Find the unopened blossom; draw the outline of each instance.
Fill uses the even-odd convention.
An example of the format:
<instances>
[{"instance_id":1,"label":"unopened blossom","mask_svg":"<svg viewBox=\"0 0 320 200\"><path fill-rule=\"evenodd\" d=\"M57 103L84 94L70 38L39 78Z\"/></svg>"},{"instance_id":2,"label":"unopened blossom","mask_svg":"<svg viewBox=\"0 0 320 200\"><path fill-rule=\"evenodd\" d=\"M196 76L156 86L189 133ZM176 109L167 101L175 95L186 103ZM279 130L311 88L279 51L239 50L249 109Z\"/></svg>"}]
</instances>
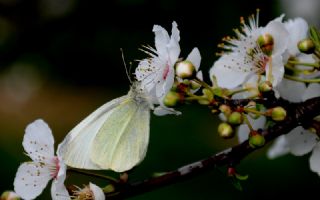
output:
<instances>
[{"instance_id":1,"label":"unopened blossom","mask_svg":"<svg viewBox=\"0 0 320 200\"><path fill-rule=\"evenodd\" d=\"M225 44L220 45L224 50L221 56L214 64L210 71L210 78L215 77L219 87L222 87L232 89L243 84L253 76L260 76L265 73L267 81L271 82L273 86L278 85L282 80L284 73L283 53L285 52L288 42L288 32L285 28L282 22L283 15L268 23L266 27L259 27L258 22L258 14L256 18L253 17L249 18L249 25L245 24L243 19L241 30L235 30L236 36L235 38L228 37L224 38ZM266 42L265 46L258 43L261 41Z\"/></svg>"},{"instance_id":2,"label":"unopened blossom","mask_svg":"<svg viewBox=\"0 0 320 200\"><path fill-rule=\"evenodd\" d=\"M64 185L64 181L66 177L66 167L59 156L54 156L54 139L51 130L43 120L38 119L27 126L22 144L26 153L33 161L22 163L18 169L14 182L14 191L25 200L34 199L40 195L50 180L52 180L51 195L53 200L65 200L70 199L67 191Z\"/></svg>"}]
</instances>

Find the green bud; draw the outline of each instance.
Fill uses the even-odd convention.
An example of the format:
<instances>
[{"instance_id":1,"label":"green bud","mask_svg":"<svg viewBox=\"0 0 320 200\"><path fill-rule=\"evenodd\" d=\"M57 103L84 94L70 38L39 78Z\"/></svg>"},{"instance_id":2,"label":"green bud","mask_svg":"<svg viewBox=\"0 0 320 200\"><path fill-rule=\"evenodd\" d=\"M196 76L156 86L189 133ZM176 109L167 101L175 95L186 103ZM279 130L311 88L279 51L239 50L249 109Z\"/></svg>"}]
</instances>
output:
<instances>
[{"instance_id":1,"label":"green bud","mask_svg":"<svg viewBox=\"0 0 320 200\"><path fill-rule=\"evenodd\" d=\"M261 147L264 146L265 142L265 140L264 135L263 137L260 133L256 132L252 133L251 131L249 138L249 145L253 148Z\"/></svg>"},{"instance_id":2,"label":"green bud","mask_svg":"<svg viewBox=\"0 0 320 200\"><path fill-rule=\"evenodd\" d=\"M20 197L15 193L11 191L7 191L3 192L0 198L2 200L20 200Z\"/></svg>"},{"instance_id":3,"label":"green bud","mask_svg":"<svg viewBox=\"0 0 320 200\"><path fill-rule=\"evenodd\" d=\"M102 188L103 192L108 193L114 192L115 190L115 189L114 185L110 184L106 186L107 187Z\"/></svg>"},{"instance_id":4,"label":"green bud","mask_svg":"<svg viewBox=\"0 0 320 200\"><path fill-rule=\"evenodd\" d=\"M192 79L196 75L196 71L195 67L192 62L186 60L184 61L183 61L176 63L175 67L176 75L181 78L184 79Z\"/></svg>"},{"instance_id":5,"label":"green bud","mask_svg":"<svg viewBox=\"0 0 320 200\"><path fill-rule=\"evenodd\" d=\"M242 115L241 113L237 112L232 112L228 117L228 121L230 124L237 125L241 124L243 120Z\"/></svg>"},{"instance_id":6,"label":"green bud","mask_svg":"<svg viewBox=\"0 0 320 200\"><path fill-rule=\"evenodd\" d=\"M272 86L271 82L267 81L263 81L265 82L260 83L258 87L259 91L263 93L272 91Z\"/></svg>"},{"instance_id":7,"label":"green bud","mask_svg":"<svg viewBox=\"0 0 320 200\"><path fill-rule=\"evenodd\" d=\"M312 54L314 52L315 48L315 46L312 40L308 38L306 39L304 39L298 42L297 47L298 45L298 49L301 50L299 51L307 54Z\"/></svg>"},{"instance_id":8,"label":"green bud","mask_svg":"<svg viewBox=\"0 0 320 200\"><path fill-rule=\"evenodd\" d=\"M178 93L173 91L169 91L165 97L163 101L164 105L168 107L172 107L176 106L179 102L180 101L180 97Z\"/></svg>"},{"instance_id":9,"label":"green bud","mask_svg":"<svg viewBox=\"0 0 320 200\"><path fill-rule=\"evenodd\" d=\"M220 123L218 127L218 132L219 136L226 139L231 138L234 136L234 132L232 126L230 124L223 122L224 123Z\"/></svg>"},{"instance_id":10,"label":"green bud","mask_svg":"<svg viewBox=\"0 0 320 200\"><path fill-rule=\"evenodd\" d=\"M272 108L271 111L271 118L275 121L281 121L285 119L287 114L285 109L279 106L278 107ZM270 113L270 110L269 111Z\"/></svg>"},{"instance_id":11,"label":"green bud","mask_svg":"<svg viewBox=\"0 0 320 200\"><path fill-rule=\"evenodd\" d=\"M263 35L258 36L257 42L263 52L268 55L271 55L274 45L274 40L272 36L273 35L271 35L267 33Z\"/></svg>"}]
</instances>

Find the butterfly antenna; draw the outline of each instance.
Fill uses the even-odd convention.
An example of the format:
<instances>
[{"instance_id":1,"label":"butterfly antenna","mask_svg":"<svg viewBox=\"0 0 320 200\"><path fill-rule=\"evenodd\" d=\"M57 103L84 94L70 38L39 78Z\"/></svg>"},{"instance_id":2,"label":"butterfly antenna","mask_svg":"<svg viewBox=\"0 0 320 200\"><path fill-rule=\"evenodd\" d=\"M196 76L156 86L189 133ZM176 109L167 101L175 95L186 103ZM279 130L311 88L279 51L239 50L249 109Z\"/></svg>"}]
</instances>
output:
<instances>
[{"instance_id":1,"label":"butterfly antenna","mask_svg":"<svg viewBox=\"0 0 320 200\"><path fill-rule=\"evenodd\" d=\"M123 49L121 47L120 49L121 53L123 62L124 64L125 69L126 73L127 76L130 83L131 85L133 83L132 78L131 80L130 73L132 64L131 63L129 68L130 69L128 69L125 61Z\"/></svg>"}]
</instances>

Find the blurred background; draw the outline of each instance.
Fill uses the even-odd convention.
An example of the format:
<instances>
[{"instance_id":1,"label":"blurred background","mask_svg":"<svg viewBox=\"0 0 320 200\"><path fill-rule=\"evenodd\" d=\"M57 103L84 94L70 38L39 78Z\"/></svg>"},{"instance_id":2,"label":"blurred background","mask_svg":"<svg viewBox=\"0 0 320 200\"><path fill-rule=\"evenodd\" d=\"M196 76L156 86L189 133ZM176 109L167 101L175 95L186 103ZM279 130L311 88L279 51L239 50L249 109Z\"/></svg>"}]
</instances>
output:
<instances>
[{"instance_id":1,"label":"blurred background","mask_svg":"<svg viewBox=\"0 0 320 200\"><path fill-rule=\"evenodd\" d=\"M211 1L197 1L190 3L180 0L110 0L106 1L66 0L0 0L0 155L1 161L0 180L0 192L12 189L16 171L20 163L30 159L23 154L22 141L25 127L35 119L42 118L48 123L52 130L57 144L61 142L63 138L78 122L105 102L127 93L129 84L121 58L120 47L124 51L126 63L133 62L133 67L138 66L135 60L146 58L145 54L137 49L144 45L154 46L153 24L158 24L171 31L171 21L177 21L181 34L181 56L185 58L194 46L199 47L202 58L201 67L208 81L206 73L216 59L215 54L217 45L223 36L232 35L232 29L239 26L239 16L246 17L256 12L256 8L260 8L260 24L265 25L271 20L283 13L288 17L304 16L312 25L318 25L318 18L314 17L320 8L318 0L299 1L289 0ZM249 175L249 179L243 183L243 192L236 190L225 174L225 169L216 169L185 182L176 184L132 198L137 200L152 199L268 199L279 194L300 194L318 195L320 178L309 170L308 161L309 155L302 157L287 156L271 161L266 158L265 153L267 147L247 157L238 167L240 173ZM207 109L194 106L186 106L181 109L184 115L178 116L152 117L150 143L146 159L135 169L130 177L132 181L149 177L154 172L169 171L181 166L207 157L237 143L235 139L226 141L218 137L216 132L217 118L211 115ZM106 184L100 180L89 179L80 175L72 175L67 183L81 186L90 180L102 187ZM37 199L49 199L49 188Z\"/></svg>"}]
</instances>

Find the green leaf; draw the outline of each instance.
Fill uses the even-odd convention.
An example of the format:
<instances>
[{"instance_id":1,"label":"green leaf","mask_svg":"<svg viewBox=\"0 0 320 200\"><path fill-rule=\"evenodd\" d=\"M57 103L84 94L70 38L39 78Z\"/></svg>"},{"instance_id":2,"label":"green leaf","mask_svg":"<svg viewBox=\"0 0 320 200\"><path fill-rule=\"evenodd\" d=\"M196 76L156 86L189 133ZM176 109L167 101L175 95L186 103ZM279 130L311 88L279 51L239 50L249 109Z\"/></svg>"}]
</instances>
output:
<instances>
[{"instance_id":1,"label":"green leaf","mask_svg":"<svg viewBox=\"0 0 320 200\"><path fill-rule=\"evenodd\" d=\"M239 180L233 176L231 177L230 178L232 184L237 190L242 191L243 191L243 188L240 182L240 180Z\"/></svg>"},{"instance_id":2,"label":"green leaf","mask_svg":"<svg viewBox=\"0 0 320 200\"><path fill-rule=\"evenodd\" d=\"M310 37L313 42L314 42L316 49L317 50L319 51L320 49L320 36L319 32L316 27L312 26L309 31L310 31Z\"/></svg>"}]
</instances>

